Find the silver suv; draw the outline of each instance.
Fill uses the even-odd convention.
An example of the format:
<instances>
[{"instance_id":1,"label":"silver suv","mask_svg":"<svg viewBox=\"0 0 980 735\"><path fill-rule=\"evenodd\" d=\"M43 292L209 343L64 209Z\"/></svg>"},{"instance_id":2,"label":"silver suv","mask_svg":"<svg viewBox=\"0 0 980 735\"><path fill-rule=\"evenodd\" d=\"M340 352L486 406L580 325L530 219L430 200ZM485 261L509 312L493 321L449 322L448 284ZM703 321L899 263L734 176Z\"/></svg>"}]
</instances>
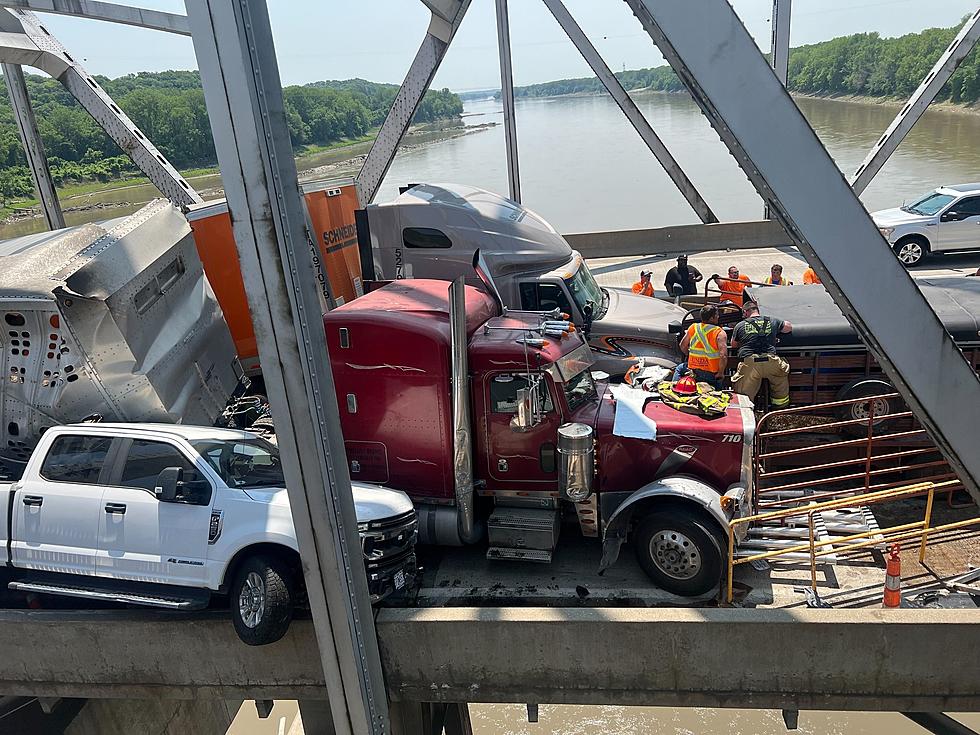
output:
<instances>
[{"instance_id":1,"label":"silver suv","mask_svg":"<svg viewBox=\"0 0 980 735\"><path fill-rule=\"evenodd\" d=\"M872 217L879 230L895 251L900 261L907 267L917 265L929 254L961 251L980 250L980 182L939 187L911 204L906 204L899 208L887 209L872 213Z\"/></svg>"}]
</instances>

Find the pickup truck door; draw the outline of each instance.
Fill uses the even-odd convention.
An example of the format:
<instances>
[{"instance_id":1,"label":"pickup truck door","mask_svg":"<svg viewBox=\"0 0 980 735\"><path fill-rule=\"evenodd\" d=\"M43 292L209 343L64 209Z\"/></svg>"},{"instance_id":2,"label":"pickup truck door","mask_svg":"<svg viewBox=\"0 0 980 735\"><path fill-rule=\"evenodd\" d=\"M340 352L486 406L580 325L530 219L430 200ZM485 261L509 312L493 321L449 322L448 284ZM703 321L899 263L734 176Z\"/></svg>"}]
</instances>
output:
<instances>
[{"instance_id":1,"label":"pickup truck door","mask_svg":"<svg viewBox=\"0 0 980 735\"><path fill-rule=\"evenodd\" d=\"M941 217L938 229L939 237L939 247L943 251L980 249L980 197L966 197L951 205ZM944 219L952 212L958 215L957 219L949 220Z\"/></svg>"},{"instance_id":2,"label":"pickup truck door","mask_svg":"<svg viewBox=\"0 0 980 735\"><path fill-rule=\"evenodd\" d=\"M161 502L154 493L158 475L164 468L177 467L184 469L184 481L207 479L180 446L163 440L126 439L120 449L104 494L99 525L98 576L200 587L204 582L208 535L213 489L194 498L176 502Z\"/></svg>"},{"instance_id":3,"label":"pickup truck door","mask_svg":"<svg viewBox=\"0 0 980 735\"><path fill-rule=\"evenodd\" d=\"M110 449L115 450L111 436L61 434L53 440L41 462L28 470L19 484L14 498L11 553L14 567L64 573L95 575L99 524L102 507L103 483L108 473Z\"/></svg>"},{"instance_id":4,"label":"pickup truck door","mask_svg":"<svg viewBox=\"0 0 980 735\"><path fill-rule=\"evenodd\" d=\"M557 491L557 458L556 447L557 429L561 422L547 380L541 380L543 415L542 422L525 432L516 432L510 425L517 411L517 391L528 386L526 375L506 373L486 376L483 390L486 407L487 490L536 491Z\"/></svg>"}]
</instances>

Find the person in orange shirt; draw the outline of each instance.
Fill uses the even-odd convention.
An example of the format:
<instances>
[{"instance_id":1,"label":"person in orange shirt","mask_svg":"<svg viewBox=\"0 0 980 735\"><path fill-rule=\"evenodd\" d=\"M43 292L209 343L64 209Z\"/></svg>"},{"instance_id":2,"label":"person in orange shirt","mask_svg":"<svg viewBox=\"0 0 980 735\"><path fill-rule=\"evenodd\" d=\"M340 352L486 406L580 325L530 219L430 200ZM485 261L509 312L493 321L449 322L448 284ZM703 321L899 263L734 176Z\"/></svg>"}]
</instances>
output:
<instances>
[{"instance_id":1,"label":"person in orange shirt","mask_svg":"<svg viewBox=\"0 0 980 735\"><path fill-rule=\"evenodd\" d=\"M717 280L719 290L721 290L720 299L729 301L739 306L743 304L743 292L751 280L745 275L740 275L738 268L734 265L729 267L728 272L728 280L722 279Z\"/></svg>"},{"instance_id":2,"label":"person in orange shirt","mask_svg":"<svg viewBox=\"0 0 980 735\"><path fill-rule=\"evenodd\" d=\"M808 266L803 275L803 283L806 285L818 285L822 284L822 282L813 269L813 268Z\"/></svg>"},{"instance_id":3,"label":"person in orange shirt","mask_svg":"<svg viewBox=\"0 0 980 735\"><path fill-rule=\"evenodd\" d=\"M640 281L632 285L632 293L652 297L654 294L654 290L651 281L652 271L648 270L641 270L640 275Z\"/></svg>"}]
</instances>

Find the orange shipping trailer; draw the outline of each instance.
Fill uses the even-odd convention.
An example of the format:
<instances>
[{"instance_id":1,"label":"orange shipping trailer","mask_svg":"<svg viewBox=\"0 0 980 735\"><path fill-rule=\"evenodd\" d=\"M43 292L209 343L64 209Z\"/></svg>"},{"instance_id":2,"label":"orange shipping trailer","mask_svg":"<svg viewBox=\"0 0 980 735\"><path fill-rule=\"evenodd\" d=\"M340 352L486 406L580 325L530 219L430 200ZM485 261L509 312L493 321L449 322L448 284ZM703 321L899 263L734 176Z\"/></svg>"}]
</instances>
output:
<instances>
[{"instance_id":1,"label":"orange shipping trailer","mask_svg":"<svg viewBox=\"0 0 980 735\"><path fill-rule=\"evenodd\" d=\"M307 225L315 241L310 243L310 251L321 287L322 305L325 310L344 303L363 294L355 217L358 201L353 179L339 181L315 182L302 186L306 208ZM255 372L258 367L258 354L226 200L221 199L191 206L187 215L206 274L222 310L235 344L240 362L246 373Z\"/></svg>"}]
</instances>

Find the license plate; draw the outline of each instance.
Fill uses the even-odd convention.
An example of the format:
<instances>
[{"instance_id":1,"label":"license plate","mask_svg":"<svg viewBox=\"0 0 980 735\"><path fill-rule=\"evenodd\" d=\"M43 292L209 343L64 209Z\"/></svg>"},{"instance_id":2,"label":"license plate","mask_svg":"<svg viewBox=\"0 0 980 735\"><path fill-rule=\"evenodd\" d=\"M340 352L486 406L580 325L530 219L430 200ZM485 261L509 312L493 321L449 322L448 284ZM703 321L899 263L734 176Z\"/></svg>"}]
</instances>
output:
<instances>
[{"instance_id":1,"label":"license plate","mask_svg":"<svg viewBox=\"0 0 980 735\"><path fill-rule=\"evenodd\" d=\"M398 571L394 576L394 586L397 591L405 586L405 576L403 571Z\"/></svg>"}]
</instances>

